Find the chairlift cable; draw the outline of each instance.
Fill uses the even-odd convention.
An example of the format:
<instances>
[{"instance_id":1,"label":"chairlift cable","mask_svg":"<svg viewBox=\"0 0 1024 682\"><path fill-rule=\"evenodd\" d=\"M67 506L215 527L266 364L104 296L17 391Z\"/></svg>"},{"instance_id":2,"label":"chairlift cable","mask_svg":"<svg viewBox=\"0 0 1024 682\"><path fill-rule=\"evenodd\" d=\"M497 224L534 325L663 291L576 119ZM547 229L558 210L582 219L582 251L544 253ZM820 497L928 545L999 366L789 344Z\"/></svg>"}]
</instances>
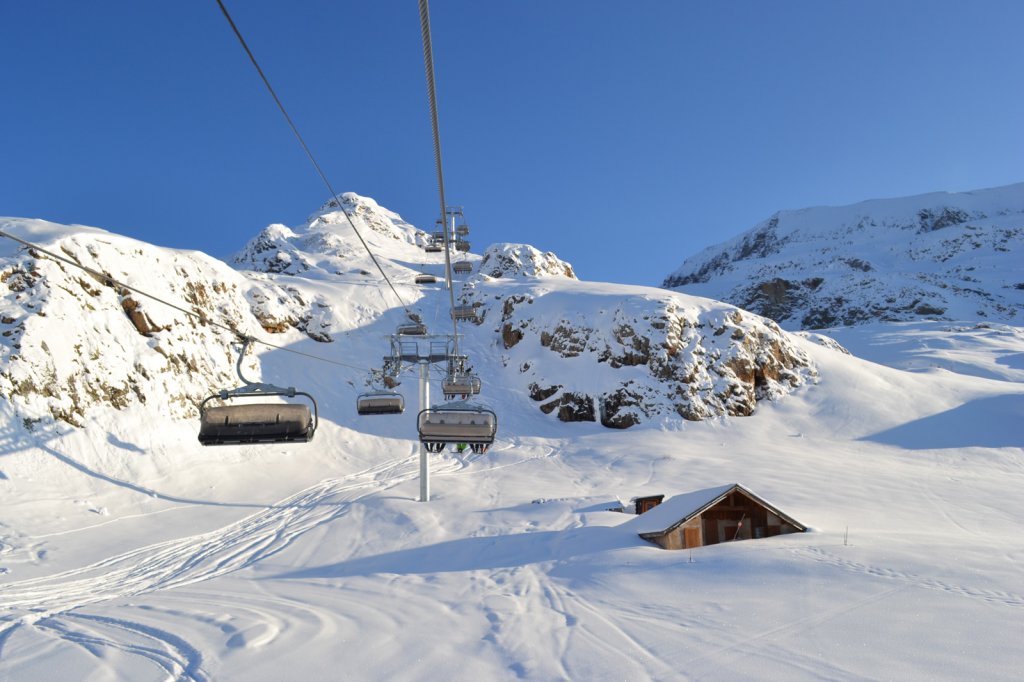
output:
<instances>
[{"instance_id":1,"label":"chairlift cable","mask_svg":"<svg viewBox=\"0 0 1024 682\"><path fill-rule=\"evenodd\" d=\"M454 310L455 304L448 231L447 212L444 184L435 79L430 28L428 0L419 0L419 6L425 70L431 119L434 148L434 153L440 203L440 215L444 231L445 269L451 309ZM457 322L452 314L452 321L454 341L454 352L458 354L458 333Z\"/></svg>"},{"instance_id":2,"label":"chairlift cable","mask_svg":"<svg viewBox=\"0 0 1024 682\"><path fill-rule=\"evenodd\" d=\"M215 0L240 43L278 107L296 138L332 197L337 203L357 237L386 282L408 315L411 312L409 308L358 229L349 213L344 207L340 198L298 130L272 86L224 4L221 0Z\"/></svg>"},{"instance_id":3,"label":"chairlift cable","mask_svg":"<svg viewBox=\"0 0 1024 682\"><path fill-rule=\"evenodd\" d=\"M133 286L124 283L108 275L87 266L73 259L56 253L0 229L0 237L7 238L28 248L32 256L38 258L31 250L35 251L84 271L108 285L125 289L155 301L197 319L206 324L229 332L243 340L249 339L253 342L278 350L336 365L365 372L365 368L285 347L255 338L241 333L236 329L213 320L203 313L196 310L187 308L166 300Z\"/></svg>"}]
</instances>

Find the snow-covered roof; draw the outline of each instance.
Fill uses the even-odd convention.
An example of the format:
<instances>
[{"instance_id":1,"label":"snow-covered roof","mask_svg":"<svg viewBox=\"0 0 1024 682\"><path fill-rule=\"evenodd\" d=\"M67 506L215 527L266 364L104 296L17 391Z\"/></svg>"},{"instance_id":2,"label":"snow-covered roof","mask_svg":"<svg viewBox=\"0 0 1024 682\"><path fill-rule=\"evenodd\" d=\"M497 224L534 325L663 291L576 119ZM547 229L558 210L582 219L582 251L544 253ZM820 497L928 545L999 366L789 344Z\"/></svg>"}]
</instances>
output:
<instances>
[{"instance_id":1,"label":"snow-covered roof","mask_svg":"<svg viewBox=\"0 0 1024 682\"><path fill-rule=\"evenodd\" d=\"M669 531L715 504L735 489L740 489L747 495L787 521L801 528L803 526L754 493L739 484L733 483L673 496L647 512L638 516L632 523L632 530L642 535L651 534L658 534Z\"/></svg>"}]
</instances>

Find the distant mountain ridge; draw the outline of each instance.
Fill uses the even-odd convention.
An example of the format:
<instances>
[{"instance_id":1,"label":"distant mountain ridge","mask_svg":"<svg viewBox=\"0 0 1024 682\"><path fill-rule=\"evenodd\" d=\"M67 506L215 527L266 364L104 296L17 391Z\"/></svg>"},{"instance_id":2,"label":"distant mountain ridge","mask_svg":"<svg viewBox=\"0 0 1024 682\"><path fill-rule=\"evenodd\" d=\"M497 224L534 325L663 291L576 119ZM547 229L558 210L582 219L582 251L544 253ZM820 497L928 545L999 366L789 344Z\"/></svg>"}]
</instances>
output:
<instances>
[{"instance_id":1,"label":"distant mountain ridge","mask_svg":"<svg viewBox=\"0 0 1024 682\"><path fill-rule=\"evenodd\" d=\"M906 321L918 319L988 319L1010 322L1024 320L1024 182L1003 187L958 193L933 193L903 198L871 200L847 206L779 211L749 231L691 257L663 281L664 287L728 302L774 320L789 328L820 328L876 321Z\"/></svg>"}]
</instances>

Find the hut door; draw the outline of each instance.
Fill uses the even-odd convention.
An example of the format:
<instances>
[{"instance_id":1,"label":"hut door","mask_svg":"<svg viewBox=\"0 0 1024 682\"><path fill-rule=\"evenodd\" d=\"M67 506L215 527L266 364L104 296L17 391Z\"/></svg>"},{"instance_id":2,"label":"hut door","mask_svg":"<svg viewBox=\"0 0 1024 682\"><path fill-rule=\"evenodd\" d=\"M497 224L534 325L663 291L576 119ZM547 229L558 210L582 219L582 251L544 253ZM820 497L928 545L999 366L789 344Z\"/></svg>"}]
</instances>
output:
<instances>
[{"instance_id":1,"label":"hut door","mask_svg":"<svg viewBox=\"0 0 1024 682\"><path fill-rule=\"evenodd\" d=\"M719 541L717 520L704 518L702 523L703 527L704 544L707 545L717 544Z\"/></svg>"},{"instance_id":2,"label":"hut door","mask_svg":"<svg viewBox=\"0 0 1024 682\"><path fill-rule=\"evenodd\" d=\"M700 529L697 527L688 527L683 529L684 531L684 536L685 548L701 547L700 536Z\"/></svg>"}]
</instances>

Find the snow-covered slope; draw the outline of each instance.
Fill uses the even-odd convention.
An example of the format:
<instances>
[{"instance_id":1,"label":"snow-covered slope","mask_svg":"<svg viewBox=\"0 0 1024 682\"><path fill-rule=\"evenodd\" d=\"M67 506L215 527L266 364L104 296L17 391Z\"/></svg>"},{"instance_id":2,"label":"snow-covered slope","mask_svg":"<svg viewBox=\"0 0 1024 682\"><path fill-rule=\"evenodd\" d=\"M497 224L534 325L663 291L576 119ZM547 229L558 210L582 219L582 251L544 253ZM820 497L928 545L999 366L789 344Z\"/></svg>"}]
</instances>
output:
<instances>
[{"instance_id":1,"label":"snow-covered slope","mask_svg":"<svg viewBox=\"0 0 1024 682\"><path fill-rule=\"evenodd\" d=\"M198 324L75 272L9 245L0 250L4 328L0 420L0 679L263 680L300 679L859 679L1014 679L1024 662L1018 641L1024 617L1024 553L1017 509L1024 478L1023 334L1013 324L878 324L820 334L790 335L731 305L664 290L576 281L557 259L511 244L487 251L510 256L496 276L471 255L475 273L455 280L457 299L476 307L481 324L460 324L464 349L485 384L479 401L499 413L498 441L485 456L448 451L430 457L433 499L418 503L415 379L402 383L410 409L400 416L358 418L352 404L405 314L328 205L324 222L277 230L265 250L246 249L237 271L195 252L169 251L90 228L8 219L1 227L187 305L284 348L259 348L248 373L310 391L320 402L321 425L312 444L201 448L190 401L232 381L232 334ZM639 539L629 514L604 511L636 495L686 492L741 482L813 531L671 553ZM368 230L401 297L436 332L451 329L444 284L414 286L415 272L441 273L441 256L420 251L416 232L353 195L384 231ZM557 419L567 393L588 395L598 417L620 387L640 396L612 414L643 417L626 431ZM680 404L709 411L700 422L680 417ZM70 385L78 386L79 410L64 407ZM555 393L535 401L530 384ZM155 348L173 348L181 368Z\"/></svg>"},{"instance_id":2,"label":"snow-covered slope","mask_svg":"<svg viewBox=\"0 0 1024 682\"><path fill-rule=\"evenodd\" d=\"M5 239L0 246L0 325L0 391L12 409L26 425L52 418L78 426L94 407L125 409L146 405L164 418L191 418L197 414L195 404L218 387L233 384L236 335L53 259L38 258ZM164 249L93 228L59 225L37 220L1 219L2 230L70 258L121 283L142 289L246 335L294 338L289 329L322 339L322 311L289 286L250 279L202 253ZM250 373L255 377L259 372L250 358Z\"/></svg>"},{"instance_id":3,"label":"snow-covered slope","mask_svg":"<svg viewBox=\"0 0 1024 682\"><path fill-rule=\"evenodd\" d=\"M937 193L904 198L867 201L845 207L823 207L779 212L751 230L689 258L663 282L663 286L732 303L775 320L790 328L817 328L877 321L906 321L918 319L1021 321L1024 310L1024 187L1024 183L999 188L960 193Z\"/></svg>"}]
</instances>

